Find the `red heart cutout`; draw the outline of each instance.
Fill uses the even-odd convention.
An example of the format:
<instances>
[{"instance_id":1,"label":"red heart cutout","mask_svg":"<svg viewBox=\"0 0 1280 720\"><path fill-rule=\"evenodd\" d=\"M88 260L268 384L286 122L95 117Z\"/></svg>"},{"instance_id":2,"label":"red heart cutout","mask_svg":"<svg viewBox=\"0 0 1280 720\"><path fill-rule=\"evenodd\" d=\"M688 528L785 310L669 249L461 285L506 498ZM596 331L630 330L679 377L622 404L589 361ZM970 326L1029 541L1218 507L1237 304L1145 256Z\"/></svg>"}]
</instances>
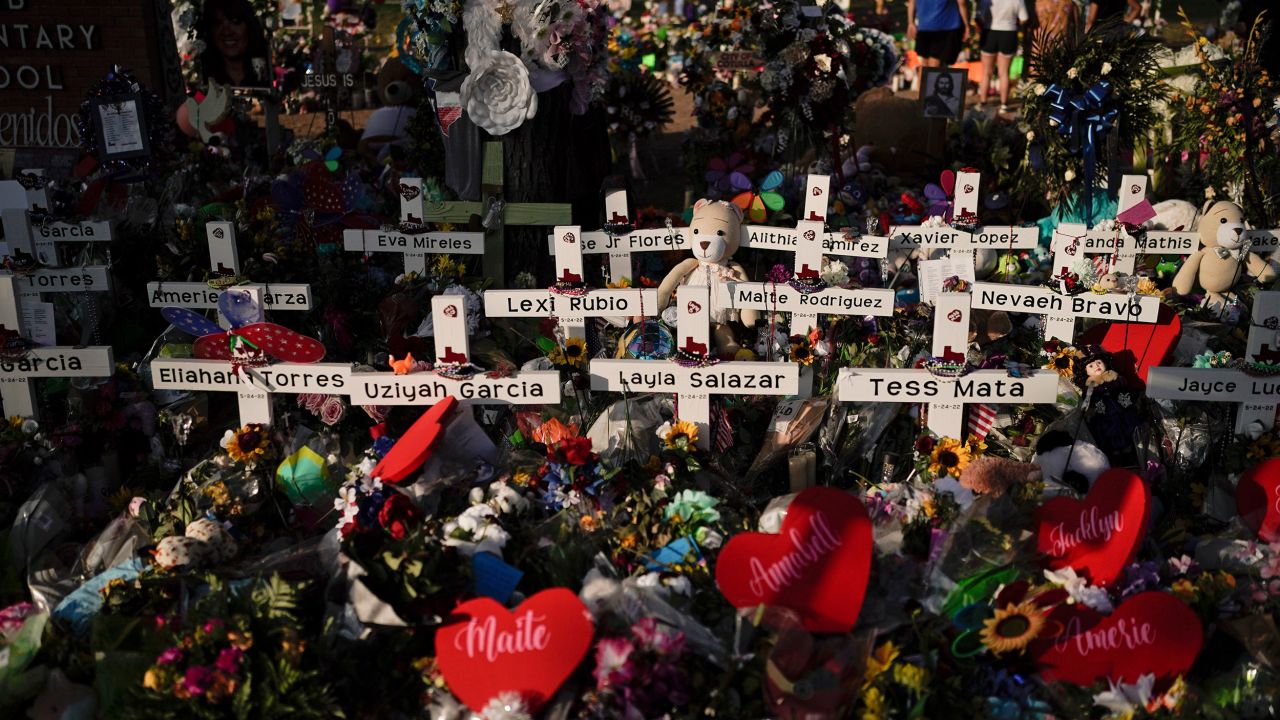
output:
<instances>
[{"instance_id":1,"label":"red heart cutout","mask_svg":"<svg viewBox=\"0 0 1280 720\"><path fill-rule=\"evenodd\" d=\"M1172 356L1180 338L1181 330L1181 319L1170 306L1161 305L1156 323L1135 323L1113 322L1097 324L1081 334L1081 345L1099 345L1105 350L1113 354L1112 366L1117 373L1134 381L1137 389L1145 388L1148 367L1165 365Z\"/></svg>"},{"instance_id":2,"label":"red heart cutout","mask_svg":"<svg viewBox=\"0 0 1280 720\"><path fill-rule=\"evenodd\" d=\"M1082 501L1067 497L1055 498L1043 504L1035 513L1038 529L1037 550L1047 557L1043 564L1054 570L1069 566L1098 586L1106 586L1118 579L1125 566L1131 562L1145 534L1148 516L1150 494L1145 482L1137 475L1129 470L1113 468L1101 474Z\"/></svg>"},{"instance_id":3,"label":"red heart cutout","mask_svg":"<svg viewBox=\"0 0 1280 720\"><path fill-rule=\"evenodd\" d=\"M1154 591L1137 594L1124 602L1110 615L1091 625L1088 617L1098 618L1096 613L1079 613L1066 621L1066 630L1057 638L1038 644L1032 655L1041 666L1042 676L1046 681L1060 681L1087 687L1100 679L1134 684L1143 674L1154 674L1157 680L1166 680L1186 672L1194 662L1202 646L1203 632L1199 618L1191 608L1170 594Z\"/></svg>"},{"instance_id":4,"label":"red heart cutout","mask_svg":"<svg viewBox=\"0 0 1280 720\"><path fill-rule=\"evenodd\" d=\"M1255 532L1262 541L1269 543L1280 540L1280 458L1271 458L1253 466L1243 473L1236 488L1237 511L1245 525Z\"/></svg>"},{"instance_id":5,"label":"red heart cutout","mask_svg":"<svg viewBox=\"0 0 1280 720\"><path fill-rule=\"evenodd\" d=\"M437 663L453 694L474 711L481 713L490 700L502 693L518 693L533 712L549 699L576 668L590 647L594 631L592 616L577 595L564 588L553 588L535 594L512 611L490 598L478 598L459 605L454 613L455 620L441 627L436 634Z\"/></svg>"},{"instance_id":6,"label":"red heart cutout","mask_svg":"<svg viewBox=\"0 0 1280 720\"><path fill-rule=\"evenodd\" d=\"M855 625L866 590L871 564L872 526L865 509L855 496L834 488L816 487L801 491L789 506L779 534L739 533L727 541L716 563L716 584L728 601L738 609L765 605L789 608L800 615L806 629L812 632L847 632Z\"/></svg>"}]
</instances>

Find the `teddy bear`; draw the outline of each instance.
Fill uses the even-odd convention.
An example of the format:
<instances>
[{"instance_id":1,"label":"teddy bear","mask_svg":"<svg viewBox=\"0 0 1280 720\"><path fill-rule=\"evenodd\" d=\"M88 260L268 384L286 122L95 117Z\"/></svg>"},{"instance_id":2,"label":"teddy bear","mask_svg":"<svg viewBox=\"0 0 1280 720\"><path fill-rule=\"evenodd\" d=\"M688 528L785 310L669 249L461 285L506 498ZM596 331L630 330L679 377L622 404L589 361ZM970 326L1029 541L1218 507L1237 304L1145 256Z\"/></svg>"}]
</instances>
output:
<instances>
[{"instance_id":1,"label":"teddy bear","mask_svg":"<svg viewBox=\"0 0 1280 720\"><path fill-rule=\"evenodd\" d=\"M717 353L722 357L733 357L740 350L730 323L738 321L754 327L759 315L756 310L744 309L740 311L731 307L730 296L727 285L736 282L748 282L749 278L742 266L730 259L739 247L742 216L741 210L732 203L702 199L695 203L688 231L694 257L682 261L665 276L658 288L658 307L666 308L679 285L710 286L710 319L713 324L712 331Z\"/></svg>"},{"instance_id":2,"label":"teddy bear","mask_svg":"<svg viewBox=\"0 0 1280 720\"><path fill-rule=\"evenodd\" d=\"M416 100L422 81L411 69L397 58L389 58L378 72L378 92L383 105L368 118L358 146L360 154L376 164L386 159L393 146L407 147L409 141L408 126L416 113Z\"/></svg>"},{"instance_id":3,"label":"teddy bear","mask_svg":"<svg viewBox=\"0 0 1280 720\"><path fill-rule=\"evenodd\" d=\"M1222 311L1232 296L1231 290L1240 279L1243 272L1261 283L1269 282L1277 276L1276 269L1257 254L1250 252L1241 208L1231 201L1209 201L1199 221L1198 228L1201 248L1189 256L1175 276L1171 287L1180 295L1188 295L1198 284L1206 293L1204 304L1211 310Z\"/></svg>"}]
</instances>

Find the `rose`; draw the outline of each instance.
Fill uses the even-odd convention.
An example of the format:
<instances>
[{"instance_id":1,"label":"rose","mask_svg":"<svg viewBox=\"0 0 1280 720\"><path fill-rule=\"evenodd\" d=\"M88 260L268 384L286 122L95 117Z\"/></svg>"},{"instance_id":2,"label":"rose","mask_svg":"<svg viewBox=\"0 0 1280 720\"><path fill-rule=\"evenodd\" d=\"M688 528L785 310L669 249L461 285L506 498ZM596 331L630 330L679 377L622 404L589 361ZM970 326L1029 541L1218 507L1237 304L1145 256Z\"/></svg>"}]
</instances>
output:
<instances>
[{"instance_id":1,"label":"rose","mask_svg":"<svg viewBox=\"0 0 1280 720\"><path fill-rule=\"evenodd\" d=\"M319 411L320 418L325 425L332 426L339 422L345 415L346 407L342 400L336 396L329 396L324 402Z\"/></svg>"},{"instance_id":2,"label":"rose","mask_svg":"<svg viewBox=\"0 0 1280 720\"><path fill-rule=\"evenodd\" d=\"M415 526L421 518L421 514L408 497L398 492L392 492L384 503L378 514L378 521L382 528L387 531L393 539L400 540L404 538L411 526Z\"/></svg>"},{"instance_id":3,"label":"rose","mask_svg":"<svg viewBox=\"0 0 1280 720\"><path fill-rule=\"evenodd\" d=\"M528 71L518 57L506 51L499 51L483 57L487 61L472 70L461 86L461 99L468 115L477 126L496 136L505 135L536 115L538 100L529 80Z\"/></svg>"},{"instance_id":4,"label":"rose","mask_svg":"<svg viewBox=\"0 0 1280 720\"><path fill-rule=\"evenodd\" d=\"M592 460L591 442L589 438L573 437L565 439L548 450L548 460L555 462L560 461L570 465L580 466L586 464Z\"/></svg>"}]
</instances>

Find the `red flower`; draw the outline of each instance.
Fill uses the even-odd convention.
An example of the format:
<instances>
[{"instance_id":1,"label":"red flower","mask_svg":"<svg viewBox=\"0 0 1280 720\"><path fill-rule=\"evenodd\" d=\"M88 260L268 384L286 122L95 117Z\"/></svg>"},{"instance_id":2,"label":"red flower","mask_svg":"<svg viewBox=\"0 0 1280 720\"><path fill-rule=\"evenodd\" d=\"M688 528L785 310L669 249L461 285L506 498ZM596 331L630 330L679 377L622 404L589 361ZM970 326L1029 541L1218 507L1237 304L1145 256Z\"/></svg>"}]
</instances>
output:
<instances>
[{"instance_id":1,"label":"red flower","mask_svg":"<svg viewBox=\"0 0 1280 720\"><path fill-rule=\"evenodd\" d=\"M548 449L548 459L554 462L561 462L566 464L578 466L588 464L593 458L590 439L581 437L567 438Z\"/></svg>"},{"instance_id":2,"label":"red flower","mask_svg":"<svg viewBox=\"0 0 1280 720\"><path fill-rule=\"evenodd\" d=\"M914 446L917 453L923 455L927 455L931 453L935 445L935 439L931 436L926 435L917 439Z\"/></svg>"},{"instance_id":3,"label":"red flower","mask_svg":"<svg viewBox=\"0 0 1280 720\"><path fill-rule=\"evenodd\" d=\"M406 495L394 491L385 501L378 515L379 524L396 540L403 539L411 527L416 525L421 520L421 514Z\"/></svg>"}]
</instances>

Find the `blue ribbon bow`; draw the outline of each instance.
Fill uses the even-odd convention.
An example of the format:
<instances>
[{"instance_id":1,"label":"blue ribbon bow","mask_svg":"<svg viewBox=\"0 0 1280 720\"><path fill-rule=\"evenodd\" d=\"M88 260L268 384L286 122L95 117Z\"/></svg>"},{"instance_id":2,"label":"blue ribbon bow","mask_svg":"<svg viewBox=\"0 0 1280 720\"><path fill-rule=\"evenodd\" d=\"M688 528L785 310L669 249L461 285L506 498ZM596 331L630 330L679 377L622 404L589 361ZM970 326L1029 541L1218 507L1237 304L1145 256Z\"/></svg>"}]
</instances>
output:
<instances>
[{"instance_id":1,"label":"blue ribbon bow","mask_svg":"<svg viewBox=\"0 0 1280 720\"><path fill-rule=\"evenodd\" d=\"M1092 227L1092 195L1096 174L1097 146L1114 126L1118 113L1118 109L1106 106L1113 86L1106 80L1094 84L1082 96L1055 84L1049 86L1045 93L1050 103L1050 120L1056 127L1058 134L1064 136L1068 151L1073 154L1083 154L1084 164L1084 215L1087 223Z\"/></svg>"}]
</instances>

